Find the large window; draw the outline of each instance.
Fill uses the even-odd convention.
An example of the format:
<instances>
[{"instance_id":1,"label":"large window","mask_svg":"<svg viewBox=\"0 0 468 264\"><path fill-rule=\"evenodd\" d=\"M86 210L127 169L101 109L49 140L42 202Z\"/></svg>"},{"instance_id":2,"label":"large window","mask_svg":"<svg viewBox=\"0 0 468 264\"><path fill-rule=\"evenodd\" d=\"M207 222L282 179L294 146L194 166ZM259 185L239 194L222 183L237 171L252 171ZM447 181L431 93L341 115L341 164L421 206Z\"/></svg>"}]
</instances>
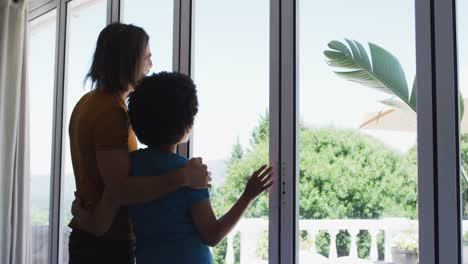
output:
<instances>
[{"instance_id":1,"label":"large window","mask_svg":"<svg viewBox=\"0 0 468 264\"><path fill-rule=\"evenodd\" d=\"M411 97L415 75L415 29L414 2L405 0L391 1L364 0L360 1L303 1L299 2L299 70L300 99L299 224L299 263L340 263L346 259L352 263L363 261L380 261L400 263L416 263L418 246L417 197L416 115L415 103Z\"/></svg>"},{"instance_id":2,"label":"large window","mask_svg":"<svg viewBox=\"0 0 468 264\"><path fill-rule=\"evenodd\" d=\"M97 38L100 32L106 25L106 0L75 0L67 4L67 22L68 26L66 40L66 68L65 89L64 132L63 138L64 144L63 155L65 156L64 179L64 193L63 220L65 235L63 242L63 263L68 263L68 238L70 230L68 226L71 219L71 204L74 199L74 191L76 190L74 174L71 159L69 144L68 127L69 121L73 108L80 98L86 93L90 91L89 81L85 87L83 82L86 74L88 72L94 51Z\"/></svg>"},{"instance_id":3,"label":"large window","mask_svg":"<svg viewBox=\"0 0 468 264\"><path fill-rule=\"evenodd\" d=\"M241 195L248 176L260 165L268 162L269 132L268 120L269 80L269 0L255 1L230 1L200 0L195 2L194 13L194 59L192 73L197 89L200 104L194 127L192 156L201 156L213 175L212 202L218 217L224 214ZM228 263L233 259L240 259L240 263L254 263L267 260L268 254L268 197L263 194L251 207L229 238L213 249L216 263Z\"/></svg>"},{"instance_id":4,"label":"large window","mask_svg":"<svg viewBox=\"0 0 468 264\"><path fill-rule=\"evenodd\" d=\"M453 102L447 103L445 89L454 83L439 68L452 58L444 35L451 26L440 22L452 21L449 12L451 1L436 1L432 10L429 2L401 0L387 1L242 0L234 1L200 0L193 1L113 0L62 0L58 1L38 1L30 14L37 17L29 22L28 61L30 96L30 127L32 263L56 263L48 253L62 252L62 263L68 263L68 241L71 206L76 188L70 154L68 128L70 116L76 103L91 87L84 79L90 65L98 35L110 17L144 28L150 37L153 65L152 72L183 70L190 64L189 72L197 85L199 109L188 149L192 157L202 157L212 174L211 199L217 216L223 215L241 195L248 176L262 164L274 160L276 185L270 197L265 193L253 204L231 234L212 250L216 263L245 263L293 262L295 249L299 258L295 263L415 263L419 260L455 256L449 249L458 247L452 240L446 246L436 238L453 230L453 226L441 223L455 223L453 215L445 216L445 208L456 209L453 203L444 208L437 204L456 191L450 170L454 168L453 145L445 148L446 142L453 142L453 135L445 142L439 136L453 113ZM464 98L468 98L468 53L462 48L468 45L468 21L463 15L467 1L457 1L458 81L461 101L460 138L462 213L462 254L468 255L468 142ZM63 241L59 247L49 248L58 212L51 210L51 204L61 206ZM61 165L61 160L52 161L51 157L64 160L62 171L63 190L51 190L52 164ZM422 110L417 115L415 78L416 70L416 24L418 33L418 80L424 80L419 92ZM54 142L53 133L60 122L52 120L54 116L63 116L63 142ZM56 43L65 44L63 61L56 59ZM52 154L53 143L62 144L62 158ZM54 81L62 79L53 72L65 74L64 87L54 87ZM294 109L299 111L297 128L293 124ZM63 201L50 203L53 191ZM417 116L424 130L417 134ZM277 244L269 245L268 234L272 240L281 237ZM428 236L418 241L418 229ZM293 214L295 206L299 217L297 226ZM426 249L426 253L418 257L419 247ZM284 142L294 142L294 135L299 141L297 146ZM55 113L63 103L63 113ZM418 205L418 189L423 202ZM273 124L270 132L270 111Z\"/></svg>"},{"instance_id":5,"label":"large window","mask_svg":"<svg viewBox=\"0 0 468 264\"><path fill-rule=\"evenodd\" d=\"M30 179L30 202L32 231L31 236L32 263L45 263L49 262L48 251L49 253L49 239L51 179L52 136L53 118L54 90L54 75L55 55L56 31L56 9L38 18L33 20L29 24L29 63L28 61L30 104L29 103L30 130L34 132L30 134L30 152L29 154L31 174Z\"/></svg>"}]
</instances>

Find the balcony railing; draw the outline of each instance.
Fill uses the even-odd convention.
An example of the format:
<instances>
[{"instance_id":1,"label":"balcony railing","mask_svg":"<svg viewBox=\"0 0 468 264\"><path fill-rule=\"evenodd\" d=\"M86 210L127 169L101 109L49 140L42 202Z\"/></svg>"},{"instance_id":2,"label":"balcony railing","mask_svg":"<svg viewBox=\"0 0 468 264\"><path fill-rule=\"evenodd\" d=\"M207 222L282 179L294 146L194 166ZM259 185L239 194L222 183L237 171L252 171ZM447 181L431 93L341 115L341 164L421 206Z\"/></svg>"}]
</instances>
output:
<instances>
[{"instance_id":1,"label":"balcony railing","mask_svg":"<svg viewBox=\"0 0 468 264\"><path fill-rule=\"evenodd\" d=\"M318 253L313 242L308 250L300 250L299 253L300 264L317 263L340 263L345 260L359 262L346 262L349 263L377 263L378 259L378 252L377 235L382 231L384 236L384 263L392 263L391 247L393 246L393 240L398 233L410 229L417 230L418 222L415 220L410 220L402 218L389 218L376 220L350 219L303 220L300 220L299 225L300 231L306 231L309 238L315 238L319 231L328 233L330 237L330 250L327 258ZM227 236L227 247L225 264L234 264L234 237L238 232L240 236L240 264L264 264L268 262L257 256L257 250L259 242L262 237L268 230L268 220L256 218L250 219L242 219L232 232ZM48 226L33 226L32 231L32 264L38 264L47 263ZM364 260L358 258L358 251L357 236L360 231L368 231L371 237L371 246L369 259ZM348 257L338 257L337 251L336 242L337 234L341 231L347 231L351 238L350 252ZM65 227L63 242L63 253L68 256L68 242L69 230ZM463 222L463 234L468 230L468 219Z\"/></svg>"},{"instance_id":2,"label":"balcony railing","mask_svg":"<svg viewBox=\"0 0 468 264\"><path fill-rule=\"evenodd\" d=\"M395 236L404 231L409 230L415 230L417 234L418 221L401 218L388 218L386 219L371 220L357 219L336 219L314 220L299 220L299 227L300 231L306 231L309 238L315 238L320 230L330 235L330 250L327 258L319 254L315 247L315 243L311 243L311 248L299 251L299 264L339 263L393 263L391 250ZM227 237L227 248L225 264L234 264L234 237L238 232L240 236L240 264L263 264L268 262L260 259L257 255L257 248L258 242L264 232L268 230L268 221L263 219L243 219ZM358 249L357 236L360 231L368 231L371 237L371 242L370 255L368 259L359 259L358 254ZM349 256L342 257L338 257L336 243L337 234L341 231L347 231L351 239L350 251ZM378 246L377 237L380 232L383 232L384 238L384 260L379 262L378 257ZM468 220L463 221L463 234L468 230Z\"/></svg>"}]
</instances>

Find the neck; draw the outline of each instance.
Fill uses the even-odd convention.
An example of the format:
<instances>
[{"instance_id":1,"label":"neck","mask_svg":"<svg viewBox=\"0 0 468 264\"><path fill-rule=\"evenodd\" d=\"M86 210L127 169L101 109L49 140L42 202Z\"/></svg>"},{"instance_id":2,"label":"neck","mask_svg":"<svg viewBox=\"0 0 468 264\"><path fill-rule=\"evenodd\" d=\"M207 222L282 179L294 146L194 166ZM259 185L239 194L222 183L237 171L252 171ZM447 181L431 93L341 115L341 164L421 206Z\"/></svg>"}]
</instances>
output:
<instances>
[{"instance_id":1,"label":"neck","mask_svg":"<svg viewBox=\"0 0 468 264\"><path fill-rule=\"evenodd\" d=\"M171 153L176 153L177 151L177 144L173 144L173 145L164 146L160 146L156 148L158 150L162 152Z\"/></svg>"},{"instance_id":2,"label":"neck","mask_svg":"<svg viewBox=\"0 0 468 264\"><path fill-rule=\"evenodd\" d=\"M134 90L134 87L132 85L128 85L128 89L124 92L123 91L120 95L124 101L128 98L129 94Z\"/></svg>"}]
</instances>

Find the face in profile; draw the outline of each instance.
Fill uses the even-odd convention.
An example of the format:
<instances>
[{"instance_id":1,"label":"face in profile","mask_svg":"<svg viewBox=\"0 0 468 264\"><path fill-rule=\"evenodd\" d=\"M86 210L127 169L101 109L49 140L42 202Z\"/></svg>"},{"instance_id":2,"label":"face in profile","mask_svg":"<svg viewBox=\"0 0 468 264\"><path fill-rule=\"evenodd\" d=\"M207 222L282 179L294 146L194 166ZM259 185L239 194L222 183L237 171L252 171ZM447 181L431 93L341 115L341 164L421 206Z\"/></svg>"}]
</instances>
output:
<instances>
[{"instance_id":1,"label":"face in profile","mask_svg":"<svg viewBox=\"0 0 468 264\"><path fill-rule=\"evenodd\" d=\"M146 76L153 65L152 63L151 56L152 56L149 44L147 44L140 62L140 68L141 70L140 79Z\"/></svg>"}]
</instances>

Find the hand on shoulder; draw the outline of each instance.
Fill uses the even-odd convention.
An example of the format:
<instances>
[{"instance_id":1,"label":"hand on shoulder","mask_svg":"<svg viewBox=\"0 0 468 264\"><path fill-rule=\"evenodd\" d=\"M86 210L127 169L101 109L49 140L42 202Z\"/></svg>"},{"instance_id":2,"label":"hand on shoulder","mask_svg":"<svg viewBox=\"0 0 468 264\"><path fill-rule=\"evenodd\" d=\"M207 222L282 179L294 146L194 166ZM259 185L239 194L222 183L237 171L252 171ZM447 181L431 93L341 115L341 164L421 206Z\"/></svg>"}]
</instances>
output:
<instances>
[{"instance_id":1,"label":"hand on shoulder","mask_svg":"<svg viewBox=\"0 0 468 264\"><path fill-rule=\"evenodd\" d=\"M189 160L185 167L183 169L183 173L184 185L193 189L200 189L211 188L211 183L210 185L211 179L210 174L207 167L203 162L202 158L197 157Z\"/></svg>"}]
</instances>

